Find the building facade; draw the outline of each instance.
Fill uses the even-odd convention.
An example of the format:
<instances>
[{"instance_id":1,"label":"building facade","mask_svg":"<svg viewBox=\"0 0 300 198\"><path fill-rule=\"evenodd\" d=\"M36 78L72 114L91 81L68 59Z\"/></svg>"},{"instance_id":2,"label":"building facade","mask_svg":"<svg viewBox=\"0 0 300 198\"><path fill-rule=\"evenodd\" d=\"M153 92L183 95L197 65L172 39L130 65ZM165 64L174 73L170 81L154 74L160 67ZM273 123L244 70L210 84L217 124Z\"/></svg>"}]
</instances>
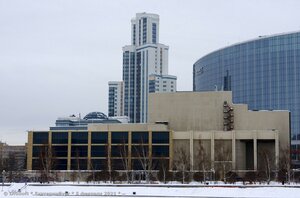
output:
<instances>
[{"instance_id":1,"label":"building facade","mask_svg":"<svg viewBox=\"0 0 300 198\"><path fill-rule=\"evenodd\" d=\"M233 104L231 92L178 92L174 93L149 93L149 124L89 124L87 130L66 130L32 131L28 132L28 145L27 170L40 170L43 156L49 156L49 150L55 162L51 169L58 170L116 170L121 172L125 170L138 171L158 170L163 165L167 165L167 169L174 172L181 171L182 163L191 171L221 171L222 167L226 167L226 171L242 172L263 170L266 165L264 158L268 157L272 172L278 171L280 164L286 156L288 161L290 157L285 155L285 148L289 153L290 143L290 113L286 111L249 111L247 105ZM228 120L232 124L226 128ZM205 167L200 165L205 161Z\"/></svg>"},{"instance_id":2,"label":"building facade","mask_svg":"<svg viewBox=\"0 0 300 198\"><path fill-rule=\"evenodd\" d=\"M108 115L109 117L122 116L124 115L124 107L123 103L124 97L123 91L124 93L123 81L111 81L108 83L109 87L109 95L108 102L109 100L108 109Z\"/></svg>"},{"instance_id":3,"label":"building facade","mask_svg":"<svg viewBox=\"0 0 300 198\"><path fill-rule=\"evenodd\" d=\"M27 150L26 145L9 145L5 143L1 142L0 143L0 165L2 170L9 171L15 171L26 170L26 154Z\"/></svg>"},{"instance_id":4,"label":"building facade","mask_svg":"<svg viewBox=\"0 0 300 198\"><path fill-rule=\"evenodd\" d=\"M55 170L141 170L145 167L141 163L146 159L148 164L150 157L152 169L158 169L160 161L165 161L169 165L170 161L171 143L171 134L166 125L160 124L90 124L87 130L70 130L48 131L32 131L28 133L28 143L29 147L28 151L27 170L41 170L42 167L43 157L48 155L50 148L53 161L55 161L51 169Z\"/></svg>"},{"instance_id":5,"label":"building facade","mask_svg":"<svg viewBox=\"0 0 300 198\"><path fill-rule=\"evenodd\" d=\"M168 75L159 75L153 74L149 76L149 93L154 93L171 92L176 92L177 88L177 83L176 85L177 80L177 78L176 76Z\"/></svg>"},{"instance_id":6,"label":"building facade","mask_svg":"<svg viewBox=\"0 0 300 198\"><path fill-rule=\"evenodd\" d=\"M150 90L149 86L150 80L150 75L159 75L164 78L165 75L168 75L168 46L159 43L159 16L155 14L143 13L138 13L135 18L131 20L131 45L123 46L123 71L124 93L124 115L129 117L130 121L134 123L143 123L147 122L148 102L148 94ZM173 81L177 78L172 77ZM172 90L176 91L176 87Z\"/></svg>"},{"instance_id":7,"label":"building facade","mask_svg":"<svg viewBox=\"0 0 300 198\"><path fill-rule=\"evenodd\" d=\"M233 103L244 103L249 105L249 109L256 110L287 110L291 111L291 129L292 159L299 162L300 157L299 153L300 145L300 102L299 100L300 94L300 32L295 32L270 36L263 36L256 39L232 45L213 52L199 59L193 66L193 91L230 90L233 92Z\"/></svg>"},{"instance_id":8,"label":"building facade","mask_svg":"<svg viewBox=\"0 0 300 198\"><path fill-rule=\"evenodd\" d=\"M289 164L290 132L290 111L249 111L247 105L243 104L233 104L231 92L214 91L216 92L196 92L154 93L150 94L149 101L149 123L167 123L173 134L173 167L182 160L181 154L183 150L189 158L190 170L197 170L202 169L200 162L209 162L205 166L207 170L218 170L223 169L219 166L226 166L227 171L243 172L263 170L266 164L264 160L266 153L271 161L272 171L277 171L280 165L279 162L286 158ZM226 127L229 120L232 127ZM227 115L231 113L231 118Z\"/></svg>"},{"instance_id":9,"label":"building facade","mask_svg":"<svg viewBox=\"0 0 300 198\"><path fill-rule=\"evenodd\" d=\"M120 123L122 122L117 119L115 119L107 117L104 113L100 112L90 112L83 118L81 118L81 115L77 116L73 114L68 117L60 117L56 120L55 125L54 127L50 127L50 130L87 130L88 126L88 124L97 123L103 123L101 124L107 123L105 124L114 123Z\"/></svg>"}]
</instances>

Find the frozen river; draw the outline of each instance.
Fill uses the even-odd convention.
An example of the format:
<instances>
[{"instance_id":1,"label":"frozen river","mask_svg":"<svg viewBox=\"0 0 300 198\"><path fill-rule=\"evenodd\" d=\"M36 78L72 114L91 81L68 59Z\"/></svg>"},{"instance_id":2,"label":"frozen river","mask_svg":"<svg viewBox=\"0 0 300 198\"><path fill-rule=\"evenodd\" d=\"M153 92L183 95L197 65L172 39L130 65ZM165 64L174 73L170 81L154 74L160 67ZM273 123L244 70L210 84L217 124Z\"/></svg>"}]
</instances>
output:
<instances>
[{"instance_id":1,"label":"frozen river","mask_svg":"<svg viewBox=\"0 0 300 198\"><path fill-rule=\"evenodd\" d=\"M251 198L258 197L300 197L300 186L283 186L277 185L267 186L249 185L251 186L237 185L176 185L131 185L103 185L72 184L68 183L52 184L44 184L44 185L33 183L26 184L22 183L16 183L10 185L8 184L2 187L0 197L49 197L53 198L66 196L71 197L87 197L91 198L98 197L247 197Z\"/></svg>"}]
</instances>

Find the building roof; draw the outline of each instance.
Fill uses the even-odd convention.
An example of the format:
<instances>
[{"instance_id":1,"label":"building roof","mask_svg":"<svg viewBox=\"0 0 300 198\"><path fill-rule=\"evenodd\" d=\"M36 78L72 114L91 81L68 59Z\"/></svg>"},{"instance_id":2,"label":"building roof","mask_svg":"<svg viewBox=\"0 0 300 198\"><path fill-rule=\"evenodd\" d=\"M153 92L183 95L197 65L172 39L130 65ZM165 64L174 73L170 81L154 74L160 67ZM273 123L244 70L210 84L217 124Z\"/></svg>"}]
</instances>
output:
<instances>
[{"instance_id":1,"label":"building roof","mask_svg":"<svg viewBox=\"0 0 300 198\"><path fill-rule=\"evenodd\" d=\"M255 38L251 39L240 42L235 43L218 49L210 52L210 53L207 54L198 59L194 64L195 64L203 58L208 56L214 53L231 47L241 45L246 43L253 42L259 40L267 39L280 36L284 36L287 35L300 33L300 31L294 31L290 32L280 33L269 35L257 36L259 37Z\"/></svg>"},{"instance_id":2,"label":"building roof","mask_svg":"<svg viewBox=\"0 0 300 198\"><path fill-rule=\"evenodd\" d=\"M86 120L98 119L105 120L109 118L104 114L105 113L100 112L91 112L87 114L84 118Z\"/></svg>"}]
</instances>

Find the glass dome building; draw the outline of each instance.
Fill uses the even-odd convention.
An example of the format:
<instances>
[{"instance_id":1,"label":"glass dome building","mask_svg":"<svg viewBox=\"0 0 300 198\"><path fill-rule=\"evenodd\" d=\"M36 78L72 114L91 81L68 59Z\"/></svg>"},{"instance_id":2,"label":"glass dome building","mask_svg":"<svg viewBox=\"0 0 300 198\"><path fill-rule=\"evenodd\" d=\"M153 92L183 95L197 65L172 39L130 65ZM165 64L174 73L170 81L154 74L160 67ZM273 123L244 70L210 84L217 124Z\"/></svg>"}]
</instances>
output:
<instances>
[{"instance_id":1,"label":"glass dome building","mask_svg":"<svg viewBox=\"0 0 300 198\"><path fill-rule=\"evenodd\" d=\"M92 119L99 120L97 119L103 120L107 120L108 118L104 113L100 112L90 112L92 113L88 113L84 118L86 120L94 120Z\"/></svg>"},{"instance_id":2,"label":"glass dome building","mask_svg":"<svg viewBox=\"0 0 300 198\"><path fill-rule=\"evenodd\" d=\"M293 160L300 160L300 156L298 151L300 151L300 32L287 33L269 36L260 36L259 38L236 44L217 50L199 59L193 66L193 91L223 90L227 90L232 91L234 103L245 103L249 105L249 109L254 110L290 110L291 114L291 131Z\"/></svg>"}]
</instances>

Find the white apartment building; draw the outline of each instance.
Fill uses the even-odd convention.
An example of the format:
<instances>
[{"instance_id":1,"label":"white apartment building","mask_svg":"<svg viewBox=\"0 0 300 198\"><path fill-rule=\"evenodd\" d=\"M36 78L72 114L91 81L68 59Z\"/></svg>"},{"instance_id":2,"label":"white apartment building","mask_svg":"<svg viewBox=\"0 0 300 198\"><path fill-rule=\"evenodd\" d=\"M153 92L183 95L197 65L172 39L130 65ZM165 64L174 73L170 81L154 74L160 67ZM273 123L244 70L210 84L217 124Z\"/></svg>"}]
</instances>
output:
<instances>
[{"instance_id":1,"label":"white apartment building","mask_svg":"<svg viewBox=\"0 0 300 198\"><path fill-rule=\"evenodd\" d=\"M177 83L177 78L176 76L168 75L163 75L151 74L149 77L149 93L153 93L170 92L176 92L177 88L176 81Z\"/></svg>"},{"instance_id":2,"label":"white apartment building","mask_svg":"<svg viewBox=\"0 0 300 198\"><path fill-rule=\"evenodd\" d=\"M167 76L168 74L168 46L159 43L159 17L157 14L141 13L137 13L135 18L131 20L131 45L123 46L123 71L124 93L124 115L129 117L131 122L138 123L143 123L147 122L148 102L148 94L150 91L149 87L150 81L150 75ZM160 91L166 90L166 93L172 89L161 89ZM174 90L176 91L176 85Z\"/></svg>"},{"instance_id":3,"label":"white apartment building","mask_svg":"<svg viewBox=\"0 0 300 198\"><path fill-rule=\"evenodd\" d=\"M109 87L109 97L108 102L109 100L108 109L108 115L109 117L122 116L124 112L123 97L124 96L123 92L124 90L122 81L111 81L108 83Z\"/></svg>"}]
</instances>

